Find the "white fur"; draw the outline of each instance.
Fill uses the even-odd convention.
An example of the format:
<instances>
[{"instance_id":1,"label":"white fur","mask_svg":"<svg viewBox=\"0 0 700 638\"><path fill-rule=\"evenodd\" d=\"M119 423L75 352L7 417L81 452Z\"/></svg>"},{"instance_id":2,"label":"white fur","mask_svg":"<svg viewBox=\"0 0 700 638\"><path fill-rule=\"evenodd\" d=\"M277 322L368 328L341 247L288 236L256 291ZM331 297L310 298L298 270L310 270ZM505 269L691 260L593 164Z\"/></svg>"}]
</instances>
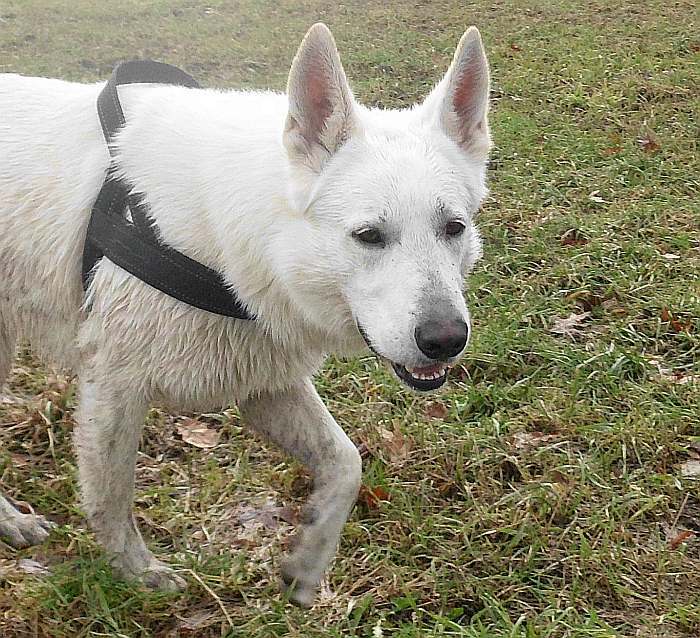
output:
<instances>
[{"instance_id":1,"label":"white fur","mask_svg":"<svg viewBox=\"0 0 700 638\"><path fill-rule=\"evenodd\" d=\"M26 336L47 360L81 373L81 399L77 437L84 502L90 521L122 572L168 588L181 583L146 550L131 517L132 472L138 435L147 406L157 402L175 410L211 410L237 401L253 426L311 465L326 484L318 488L313 507L324 513L305 527L299 549L289 558L287 577L299 602L309 603L359 487L359 456L317 398L309 382L328 352L351 353L366 347L356 327L359 322L378 354L403 365L429 365L413 338L418 321L437 310L469 321L462 294L463 278L480 254L480 240L471 218L485 194L488 71L478 32L471 28L463 37L449 72L422 106L400 111L370 110L354 102L329 30L317 24L307 34L291 69L288 93L197 90L177 87L132 85L119 90L128 123L116 140L116 168L146 198L159 233L169 245L219 271L258 318L255 322L234 320L200 311L160 293L103 259L97 268L86 301L81 287L80 264L89 213L110 162L94 106L101 86L0 74L0 377L4 377L15 339ZM364 227L379 225L388 239L384 248L365 246L352 233ZM467 226L463 236L446 240L441 228L455 217ZM475 87L472 101L459 89L464 81Z\"/></svg>"}]
</instances>

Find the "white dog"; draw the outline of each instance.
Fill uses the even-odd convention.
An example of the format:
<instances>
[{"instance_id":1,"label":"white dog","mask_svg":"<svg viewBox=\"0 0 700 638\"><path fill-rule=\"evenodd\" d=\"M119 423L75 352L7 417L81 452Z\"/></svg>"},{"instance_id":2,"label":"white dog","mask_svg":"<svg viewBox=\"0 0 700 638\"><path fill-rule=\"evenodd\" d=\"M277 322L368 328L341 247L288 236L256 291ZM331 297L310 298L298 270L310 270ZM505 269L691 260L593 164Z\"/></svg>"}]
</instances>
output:
<instances>
[{"instance_id":1,"label":"white dog","mask_svg":"<svg viewBox=\"0 0 700 638\"><path fill-rule=\"evenodd\" d=\"M462 37L448 72L423 103L407 110L370 110L354 101L330 31L320 23L308 31L291 66L287 94L189 89L183 87L134 85L119 89L128 122L116 139L116 168L146 201L162 241L222 274L257 320L230 319L199 310L152 288L104 258L96 268L86 295L81 286L81 259L90 211L111 162L94 106L102 86L0 74L0 384L6 379L18 338L27 338L47 361L80 373L76 436L83 503L92 528L121 574L169 590L184 582L147 549L132 516L134 461L145 415L152 403L175 410L208 411L237 402L245 422L308 466L315 475L315 486L295 549L283 562L283 580L295 602L310 605L362 482L360 455L319 399L311 381L327 353L355 353L367 346L392 365L400 380L417 391L439 388L468 341L469 315L462 294L464 277L480 255L480 239L472 219L486 192L485 171L490 141L487 121L489 72L479 33L473 26ZM0 534L17 547L42 541L49 525L42 517L20 513L0 495Z\"/></svg>"}]
</instances>

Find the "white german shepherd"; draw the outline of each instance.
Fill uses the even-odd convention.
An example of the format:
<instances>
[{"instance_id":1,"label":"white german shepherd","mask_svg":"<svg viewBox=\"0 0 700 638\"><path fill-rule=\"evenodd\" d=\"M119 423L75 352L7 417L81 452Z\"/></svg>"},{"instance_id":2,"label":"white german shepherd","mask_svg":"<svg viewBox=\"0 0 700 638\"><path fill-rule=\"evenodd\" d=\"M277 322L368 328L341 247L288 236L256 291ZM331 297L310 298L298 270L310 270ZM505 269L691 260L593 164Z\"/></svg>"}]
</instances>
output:
<instances>
[{"instance_id":1,"label":"white german shepherd","mask_svg":"<svg viewBox=\"0 0 700 638\"><path fill-rule=\"evenodd\" d=\"M77 371L80 379L76 437L84 509L97 536L121 574L167 590L182 587L184 581L147 549L132 516L135 458L147 407L155 403L173 410L208 411L237 402L247 426L271 439L314 471L315 487L296 546L283 563L283 582L296 603L310 605L361 484L361 457L321 402L311 381L327 353L356 353L367 346L391 364L401 381L416 390L433 390L444 383L449 365L459 357L468 340L469 315L462 295L463 279L480 255L480 239L472 219L485 194L485 171L490 143L487 118L490 73L478 30L472 27L463 35L447 74L422 104L405 110L368 109L355 102L329 29L318 23L308 31L293 62L286 95L269 92L226 92L167 86L132 85L119 89L128 122L116 139L116 167L146 200L160 235L168 245L220 272L257 319L253 321L231 319L196 309L155 290L105 259L99 263L86 296L81 285L81 259L90 211L111 162L95 109L101 86L0 74L0 384L7 378L17 340L26 337L48 362ZM17 548L43 540L51 524L39 516L20 513L0 495L0 534Z\"/></svg>"}]
</instances>

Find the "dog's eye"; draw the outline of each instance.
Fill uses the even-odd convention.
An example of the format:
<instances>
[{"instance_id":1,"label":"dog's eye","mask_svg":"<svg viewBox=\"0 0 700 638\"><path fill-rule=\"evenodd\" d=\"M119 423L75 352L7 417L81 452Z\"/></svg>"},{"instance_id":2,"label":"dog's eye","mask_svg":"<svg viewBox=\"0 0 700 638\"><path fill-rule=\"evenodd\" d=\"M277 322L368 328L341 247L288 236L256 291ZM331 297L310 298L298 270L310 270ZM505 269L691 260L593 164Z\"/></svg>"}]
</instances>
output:
<instances>
[{"instance_id":1,"label":"dog's eye","mask_svg":"<svg viewBox=\"0 0 700 638\"><path fill-rule=\"evenodd\" d=\"M375 228L365 228L360 230L353 232L353 237L363 243L371 245L384 245L384 238L381 232Z\"/></svg>"},{"instance_id":2,"label":"dog's eye","mask_svg":"<svg viewBox=\"0 0 700 638\"><path fill-rule=\"evenodd\" d=\"M465 229L465 225L460 221L454 220L447 223L445 227L445 232L447 236L452 237L458 236L462 234Z\"/></svg>"}]
</instances>

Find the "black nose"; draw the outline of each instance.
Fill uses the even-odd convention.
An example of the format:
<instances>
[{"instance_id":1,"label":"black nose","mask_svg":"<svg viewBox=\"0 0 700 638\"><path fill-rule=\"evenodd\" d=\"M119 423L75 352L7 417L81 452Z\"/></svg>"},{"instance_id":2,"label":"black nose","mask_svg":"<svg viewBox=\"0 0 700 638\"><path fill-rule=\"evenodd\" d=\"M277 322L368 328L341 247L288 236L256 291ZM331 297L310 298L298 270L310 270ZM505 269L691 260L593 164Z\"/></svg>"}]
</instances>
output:
<instances>
[{"instance_id":1,"label":"black nose","mask_svg":"<svg viewBox=\"0 0 700 638\"><path fill-rule=\"evenodd\" d=\"M429 358L439 360L445 360L459 354L465 346L468 338L468 327L466 323L460 320L431 320L423 323L416 328L415 333L416 342L420 350Z\"/></svg>"}]
</instances>

